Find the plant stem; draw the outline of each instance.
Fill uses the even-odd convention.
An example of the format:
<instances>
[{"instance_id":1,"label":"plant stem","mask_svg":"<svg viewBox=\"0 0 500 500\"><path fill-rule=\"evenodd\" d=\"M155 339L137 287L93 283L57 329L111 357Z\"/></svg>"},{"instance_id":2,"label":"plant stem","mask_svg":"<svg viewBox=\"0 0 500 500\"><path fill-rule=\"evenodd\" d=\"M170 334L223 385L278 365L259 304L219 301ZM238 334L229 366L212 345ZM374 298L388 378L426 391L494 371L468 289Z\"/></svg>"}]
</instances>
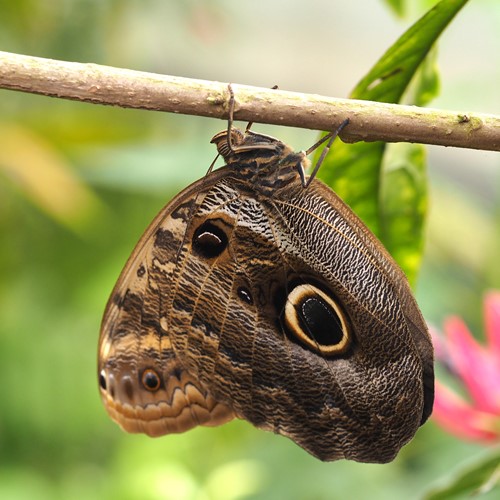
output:
<instances>
[{"instance_id":1,"label":"plant stem","mask_svg":"<svg viewBox=\"0 0 500 500\"><path fill-rule=\"evenodd\" d=\"M476 149L500 151L500 117L477 113L461 112L329 97L233 84L236 101L234 117L239 120L329 131L335 128L348 117L351 123L341 132L341 138L346 142L368 141L411 142ZM0 52L0 88L100 104L195 115L227 119L228 88L226 83L208 81L148 73L99 65L60 61L4 52Z\"/></svg>"}]
</instances>

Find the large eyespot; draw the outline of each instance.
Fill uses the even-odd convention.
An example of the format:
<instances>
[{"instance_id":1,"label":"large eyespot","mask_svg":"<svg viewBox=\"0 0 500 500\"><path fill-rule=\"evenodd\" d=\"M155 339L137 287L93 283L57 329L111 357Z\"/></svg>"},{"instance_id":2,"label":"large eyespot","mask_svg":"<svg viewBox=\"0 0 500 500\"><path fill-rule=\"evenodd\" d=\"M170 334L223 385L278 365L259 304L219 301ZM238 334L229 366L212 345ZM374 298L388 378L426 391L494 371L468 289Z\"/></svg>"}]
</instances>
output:
<instances>
[{"instance_id":1,"label":"large eyespot","mask_svg":"<svg viewBox=\"0 0 500 500\"><path fill-rule=\"evenodd\" d=\"M332 356L344 353L351 343L351 334L347 317L337 302L323 291L312 284L300 284L293 289L287 297L284 312L284 324L288 332L306 347L325 356Z\"/></svg>"},{"instance_id":2,"label":"large eyespot","mask_svg":"<svg viewBox=\"0 0 500 500\"><path fill-rule=\"evenodd\" d=\"M219 256L225 249L228 243L228 239L224 231L218 226L210 220L207 220L197 228L194 234L192 242L194 251L205 258L213 258Z\"/></svg>"},{"instance_id":3,"label":"large eyespot","mask_svg":"<svg viewBox=\"0 0 500 500\"><path fill-rule=\"evenodd\" d=\"M157 372L152 369L148 368L143 373L141 379L142 384L144 388L151 392L155 392L159 389L161 384L161 380Z\"/></svg>"}]
</instances>

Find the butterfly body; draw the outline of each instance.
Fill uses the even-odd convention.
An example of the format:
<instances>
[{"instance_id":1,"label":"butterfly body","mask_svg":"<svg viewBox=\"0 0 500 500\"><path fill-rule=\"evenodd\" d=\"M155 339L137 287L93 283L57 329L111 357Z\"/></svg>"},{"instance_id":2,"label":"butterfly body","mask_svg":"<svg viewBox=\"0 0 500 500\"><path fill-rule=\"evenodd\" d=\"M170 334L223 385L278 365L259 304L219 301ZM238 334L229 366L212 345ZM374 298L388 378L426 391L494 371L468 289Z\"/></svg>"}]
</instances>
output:
<instances>
[{"instance_id":1,"label":"butterfly body","mask_svg":"<svg viewBox=\"0 0 500 500\"><path fill-rule=\"evenodd\" d=\"M305 188L306 155L269 136L231 129L216 135L213 140L227 165L193 184L171 201L151 224L126 265L108 303L101 330L99 364L101 395L110 415L126 430L156 435L186 430L197 425L218 425L238 416L260 428L285 435L322 460L347 459L380 463L391 460L431 413L433 392L432 349L426 327L404 275L377 239L331 189L314 178Z\"/></svg>"}]
</instances>

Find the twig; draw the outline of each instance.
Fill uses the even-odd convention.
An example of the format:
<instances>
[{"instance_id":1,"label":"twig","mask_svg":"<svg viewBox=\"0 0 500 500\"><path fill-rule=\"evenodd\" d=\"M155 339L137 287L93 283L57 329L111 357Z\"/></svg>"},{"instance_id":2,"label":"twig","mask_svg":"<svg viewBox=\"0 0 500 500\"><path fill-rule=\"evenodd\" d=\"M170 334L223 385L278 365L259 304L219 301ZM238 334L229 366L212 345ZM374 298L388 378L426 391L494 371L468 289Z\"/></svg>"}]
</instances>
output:
<instances>
[{"instance_id":1,"label":"twig","mask_svg":"<svg viewBox=\"0 0 500 500\"><path fill-rule=\"evenodd\" d=\"M233 84L236 100L235 118L241 120L321 130L331 130L346 118L350 118L350 124L340 135L345 142L367 141L412 142L476 149L500 151L500 117L483 114L432 109L364 101L334 98ZM214 82L148 73L91 64L74 63L0 52L0 88L101 104L196 115L227 119L227 106L228 98L227 83Z\"/></svg>"}]
</instances>

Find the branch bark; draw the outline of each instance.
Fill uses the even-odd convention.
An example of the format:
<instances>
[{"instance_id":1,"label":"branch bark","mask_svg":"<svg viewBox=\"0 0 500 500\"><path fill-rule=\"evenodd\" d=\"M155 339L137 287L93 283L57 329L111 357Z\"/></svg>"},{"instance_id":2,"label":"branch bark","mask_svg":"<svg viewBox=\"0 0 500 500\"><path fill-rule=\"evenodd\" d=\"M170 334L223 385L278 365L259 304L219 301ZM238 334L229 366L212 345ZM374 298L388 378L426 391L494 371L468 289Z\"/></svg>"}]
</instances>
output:
<instances>
[{"instance_id":1,"label":"branch bark","mask_svg":"<svg viewBox=\"0 0 500 500\"><path fill-rule=\"evenodd\" d=\"M412 142L476 149L500 151L500 117L485 114L451 111L356 100L342 99L232 84L236 100L235 119L256 122L330 131L346 118L350 118L350 123L340 135L345 142L367 141ZM141 72L98 65L59 61L4 52L0 52L0 88L106 105L179 113L227 119L228 83L214 82Z\"/></svg>"}]
</instances>

